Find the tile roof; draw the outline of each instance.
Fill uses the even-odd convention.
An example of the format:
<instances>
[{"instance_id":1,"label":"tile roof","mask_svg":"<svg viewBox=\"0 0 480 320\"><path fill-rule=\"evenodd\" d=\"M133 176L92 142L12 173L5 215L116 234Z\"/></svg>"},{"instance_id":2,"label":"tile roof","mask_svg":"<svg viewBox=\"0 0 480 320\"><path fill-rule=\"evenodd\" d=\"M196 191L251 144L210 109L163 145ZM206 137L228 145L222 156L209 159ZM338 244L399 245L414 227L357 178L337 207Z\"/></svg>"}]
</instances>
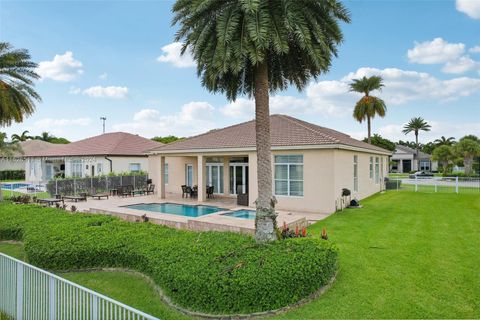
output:
<instances>
[{"instance_id":1,"label":"tile roof","mask_svg":"<svg viewBox=\"0 0 480 320\"><path fill-rule=\"evenodd\" d=\"M279 115L277 114L270 117L271 125L271 141L272 147L293 146L330 145L342 145L366 149L374 151L391 153L390 151L374 146L352 138L346 134L310 123L285 115ZM253 148L256 146L255 139L255 120L253 120L224 128L212 130L206 133L180 141L169 144L150 150L151 153L160 153L166 151L172 152L190 150L213 149L244 148Z\"/></svg>"},{"instance_id":2,"label":"tile roof","mask_svg":"<svg viewBox=\"0 0 480 320\"><path fill-rule=\"evenodd\" d=\"M405 146L397 144L396 147L396 152L397 150L401 150L403 151L411 154L416 155L416 150L412 148ZM428 154L421 151L419 151L418 156L418 158L423 159L430 159L431 155ZM396 153L395 151L394 155Z\"/></svg>"},{"instance_id":3,"label":"tile roof","mask_svg":"<svg viewBox=\"0 0 480 320\"><path fill-rule=\"evenodd\" d=\"M47 149L29 153L27 156L84 156L102 155L121 156L143 156L147 150L158 147L164 144L136 135L123 132L115 132L113 133L107 133L67 144L62 145L58 144L54 145Z\"/></svg>"}]
</instances>

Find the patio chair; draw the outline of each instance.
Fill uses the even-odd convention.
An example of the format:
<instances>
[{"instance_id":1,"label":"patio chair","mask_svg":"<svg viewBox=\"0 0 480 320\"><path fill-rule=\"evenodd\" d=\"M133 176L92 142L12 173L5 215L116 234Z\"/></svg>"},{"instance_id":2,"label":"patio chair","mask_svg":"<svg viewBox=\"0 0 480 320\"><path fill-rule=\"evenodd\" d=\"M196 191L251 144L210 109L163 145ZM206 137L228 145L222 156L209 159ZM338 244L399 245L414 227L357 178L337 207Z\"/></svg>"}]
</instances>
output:
<instances>
[{"instance_id":1,"label":"patio chair","mask_svg":"<svg viewBox=\"0 0 480 320\"><path fill-rule=\"evenodd\" d=\"M189 196L191 192L192 191L188 189L188 188L192 189L186 185L183 185L181 186L182 190L182 198L184 198L185 196L185 198Z\"/></svg>"},{"instance_id":2,"label":"patio chair","mask_svg":"<svg viewBox=\"0 0 480 320\"><path fill-rule=\"evenodd\" d=\"M133 196L134 189L133 185L122 186L122 192L119 192L119 195L124 196Z\"/></svg>"},{"instance_id":3,"label":"patio chair","mask_svg":"<svg viewBox=\"0 0 480 320\"><path fill-rule=\"evenodd\" d=\"M144 189L144 194L148 195L151 194L149 193L154 194L155 184L150 184L145 188Z\"/></svg>"},{"instance_id":4,"label":"patio chair","mask_svg":"<svg viewBox=\"0 0 480 320\"><path fill-rule=\"evenodd\" d=\"M193 186L191 189L191 191L190 196L193 197L198 197L198 186Z\"/></svg>"},{"instance_id":5,"label":"patio chair","mask_svg":"<svg viewBox=\"0 0 480 320\"><path fill-rule=\"evenodd\" d=\"M213 198L214 196L214 186L207 186L206 192L207 194L207 198Z\"/></svg>"},{"instance_id":6,"label":"patio chair","mask_svg":"<svg viewBox=\"0 0 480 320\"><path fill-rule=\"evenodd\" d=\"M237 186L237 205L246 206L250 205L249 204L249 197L248 193L243 193L242 186Z\"/></svg>"}]
</instances>

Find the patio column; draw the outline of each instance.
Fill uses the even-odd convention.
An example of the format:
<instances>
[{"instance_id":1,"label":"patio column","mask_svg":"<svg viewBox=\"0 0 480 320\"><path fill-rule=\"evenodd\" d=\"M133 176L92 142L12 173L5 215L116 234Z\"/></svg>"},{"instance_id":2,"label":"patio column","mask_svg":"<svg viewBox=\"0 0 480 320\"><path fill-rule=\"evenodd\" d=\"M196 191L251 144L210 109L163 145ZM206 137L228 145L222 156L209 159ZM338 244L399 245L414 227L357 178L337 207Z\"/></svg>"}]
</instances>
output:
<instances>
[{"instance_id":1,"label":"patio column","mask_svg":"<svg viewBox=\"0 0 480 320\"><path fill-rule=\"evenodd\" d=\"M226 195L229 195L230 193L230 168L229 170L230 157L224 157L223 168L223 180L224 192L222 192Z\"/></svg>"},{"instance_id":2,"label":"patio column","mask_svg":"<svg viewBox=\"0 0 480 320\"><path fill-rule=\"evenodd\" d=\"M403 173L403 160L401 159L400 158L399 165L398 169L399 173Z\"/></svg>"},{"instance_id":3,"label":"patio column","mask_svg":"<svg viewBox=\"0 0 480 320\"><path fill-rule=\"evenodd\" d=\"M205 169L206 163L206 159L203 155L199 155L197 161L197 174L198 196L198 202L204 202L206 199L206 174Z\"/></svg>"},{"instance_id":4,"label":"patio column","mask_svg":"<svg viewBox=\"0 0 480 320\"><path fill-rule=\"evenodd\" d=\"M159 189L159 196L161 199L165 199L165 158L166 157L162 156L160 158L160 166Z\"/></svg>"}]
</instances>

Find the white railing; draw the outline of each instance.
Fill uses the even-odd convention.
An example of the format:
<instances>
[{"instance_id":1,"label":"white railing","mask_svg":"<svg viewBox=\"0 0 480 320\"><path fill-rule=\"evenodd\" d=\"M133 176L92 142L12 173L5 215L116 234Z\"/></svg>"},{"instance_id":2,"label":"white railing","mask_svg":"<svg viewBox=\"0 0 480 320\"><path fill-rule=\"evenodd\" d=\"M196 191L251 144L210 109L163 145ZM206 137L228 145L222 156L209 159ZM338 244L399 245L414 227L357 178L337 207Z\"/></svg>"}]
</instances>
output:
<instances>
[{"instance_id":1,"label":"white railing","mask_svg":"<svg viewBox=\"0 0 480 320\"><path fill-rule=\"evenodd\" d=\"M389 182L387 182L388 189L405 190L409 190L417 192L428 192L467 193L475 193L480 192L480 177L407 177L396 177L392 178L389 178Z\"/></svg>"},{"instance_id":2,"label":"white railing","mask_svg":"<svg viewBox=\"0 0 480 320\"><path fill-rule=\"evenodd\" d=\"M158 319L119 302L50 273L21 261L0 253L0 311L13 319L24 320L57 320L61 319L110 320L124 319L135 320L158 320Z\"/></svg>"}]
</instances>

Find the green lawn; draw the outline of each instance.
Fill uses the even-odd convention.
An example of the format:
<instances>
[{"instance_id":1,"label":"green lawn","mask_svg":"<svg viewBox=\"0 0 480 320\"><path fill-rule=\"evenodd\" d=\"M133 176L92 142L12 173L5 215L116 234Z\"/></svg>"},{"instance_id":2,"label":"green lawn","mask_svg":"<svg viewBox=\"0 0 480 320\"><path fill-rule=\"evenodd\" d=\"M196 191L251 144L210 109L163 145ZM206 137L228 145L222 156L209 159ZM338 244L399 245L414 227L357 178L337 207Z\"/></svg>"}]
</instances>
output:
<instances>
[{"instance_id":1,"label":"green lawn","mask_svg":"<svg viewBox=\"0 0 480 320\"><path fill-rule=\"evenodd\" d=\"M333 287L317 300L274 318L283 319L355 318L480 318L480 312L480 231L480 195L470 194L420 193L391 191L362 201L363 208L345 210L311 226L308 231L317 236L325 226L330 239L337 244L340 250L340 269ZM162 304L152 287L142 278L131 274L118 272L83 273L64 274L65 277L165 319L179 319L181 315ZM0 251L13 249L4 246L0 245Z\"/></svg>"},{"instance_id":2,"label":"green lawn","mask_svg":"<svg viewBox=\"0 0 480 320\"><path fill-rule=\"evenodd\" d=\"M9 199L11 196L15 196L24 195L25 193L18 192L14 191L6 190L2 190L3 194L3 197L4 195L5 199ZM49 198L52 196L47 192L38 192L36 193L29 193L27 194L31 197L35 196L40 199Z\"/></svg>"}]
</instances>

